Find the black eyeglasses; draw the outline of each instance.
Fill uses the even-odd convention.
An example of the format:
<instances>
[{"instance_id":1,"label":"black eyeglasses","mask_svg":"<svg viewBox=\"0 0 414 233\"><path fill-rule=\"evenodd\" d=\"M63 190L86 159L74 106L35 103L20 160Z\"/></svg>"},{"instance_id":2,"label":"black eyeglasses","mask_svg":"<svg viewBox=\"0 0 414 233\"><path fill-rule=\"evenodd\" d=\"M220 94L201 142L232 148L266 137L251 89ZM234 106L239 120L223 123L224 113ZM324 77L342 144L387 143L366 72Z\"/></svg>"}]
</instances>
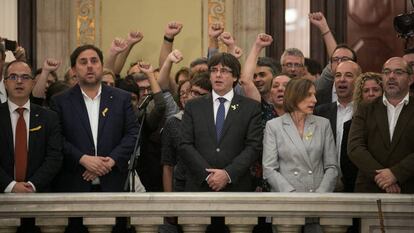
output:
<instances>
[{"instance_id":1,"label":"black eyeglasses","mask_svg":"<svg viewBox=\"0 0 414 233\"><path fill-rule=\"evenodd\" d=\"M12 73L13 74L11 74L4 78L7 80L17 81L19 78L21 81L25 81L32 80L35 78L33 77L32 76L28 74L24 74L20 75Z\"/></svg>"},{"instance_id":2,"label":"black eyeglasses","mask_svg":"<svg viewBox=\"0 0 414 233\"><path fill-rule=\"evenodd\" d=\"M352 60L352 58L348 57L344 56L346 57L333 57L331 58L331 62L339 63L341 62L348 61Z\"/></svg>"}]
</instances>

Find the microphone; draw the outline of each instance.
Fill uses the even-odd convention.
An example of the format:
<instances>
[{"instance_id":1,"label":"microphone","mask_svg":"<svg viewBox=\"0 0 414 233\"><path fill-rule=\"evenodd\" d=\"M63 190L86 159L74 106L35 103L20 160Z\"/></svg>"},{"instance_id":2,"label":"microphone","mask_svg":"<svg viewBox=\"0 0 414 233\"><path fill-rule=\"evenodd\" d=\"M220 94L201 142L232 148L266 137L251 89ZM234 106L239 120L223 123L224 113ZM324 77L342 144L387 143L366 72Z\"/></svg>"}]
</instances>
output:
<instances>
[{"instance_id":1,"label":"microphone","mask_svg":"<svg viewBox=\"0 0 414 233\"><path fill-rule=\"evenodd\" d=\"M153 98L154 97L150 94L148 95L147 95L138 107L138 109L139 111L146 108L149 103Z\"/></svg>"}]
</instances>

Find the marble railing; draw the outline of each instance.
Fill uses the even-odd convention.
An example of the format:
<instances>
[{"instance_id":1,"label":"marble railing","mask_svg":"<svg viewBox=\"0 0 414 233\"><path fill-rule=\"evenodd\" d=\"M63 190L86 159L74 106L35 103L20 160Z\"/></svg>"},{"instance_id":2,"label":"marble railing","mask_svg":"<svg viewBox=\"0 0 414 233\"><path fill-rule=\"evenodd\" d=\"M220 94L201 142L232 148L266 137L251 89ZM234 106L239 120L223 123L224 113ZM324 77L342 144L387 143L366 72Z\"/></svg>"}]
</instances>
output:
<instances>
[{"instance_id":1,"label":"marble railing","mask_svg":"<svg viewBox=\"0 0 414 233\"><path fill-rule=\"evenodd\" d=\"M85 225L91 233L98 232L110 232L115 222L115 217L128 217L131 223L139 233L157 232L159 225L163 224L163 218L169 216L178 216L178 222L182 225L184 232L204 232L206 227L210 222L210 216L224 216L226 222L232 233L250 232L257 221L257 216L270 216L275 227L279 233L290 232L299 232L301 227L305 222L305 217L319 217L321 225L325 232L346 232L346 228L352 224L352 218L361 218L361 232L381 233L377 200L381 200L381 205L384 229L387 233L396 232L414 232L414 195L370 194L351 194L331 193L327 194L305 193L65 193L58 194L0 194L0 233L7 232L15 232L21 217L33 217L43 233L50 232L63 233L69 217L83 217Z\"/></svg>"}]
</instances>

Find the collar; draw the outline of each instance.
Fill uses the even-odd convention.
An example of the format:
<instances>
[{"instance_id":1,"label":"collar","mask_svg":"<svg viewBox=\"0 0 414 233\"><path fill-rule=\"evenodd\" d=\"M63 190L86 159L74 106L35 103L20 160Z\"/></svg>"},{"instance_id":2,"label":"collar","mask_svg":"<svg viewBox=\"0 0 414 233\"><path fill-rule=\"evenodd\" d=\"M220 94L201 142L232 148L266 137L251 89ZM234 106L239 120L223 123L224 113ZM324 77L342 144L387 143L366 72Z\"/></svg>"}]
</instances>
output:
<instances>
[{"instance_id":1,"label":"collar","mask_svg":"<svg viewBox=\"0 0 414 233\"><path fill-rule=\"evenodd\" d=\"M219 97L223 97L224 98L228 101L231 102L231 100L232 100L234 96L234 92L232 88L231 90L224 95L222 96L218 95L213 89L212 92L213 101L216 101Z\"/></svg>"},{"instance_id":2,"label":"collar","mask_svg":"<svg viewBox=\"0 0 414 233\"><path fill-rule=\"evenodd\" d=\"M13 113L17 108L22 107L28 110L30 110L30 101L28 100L23 106L19 106L14 103L9 99L7 100L9 101L7 101L10 113Z\"/></svg>"},{"instance_id":3,"label":"collar","mask_svg":"<svg viewBox=\"0 0 414 233\"><path fill-rule=\"evenodd\" d=\"M100 97L102 89L102 85L103 84L99 85L98 93L97 94L93 99L91 98L85 93L81 87L80 88L82 94L84 98L88 98L89 99L94 100L99 97Z\"/></svg>"},{"instance_id":4,"label":"collar","mask_svg":"<svg viewBox=\"0 0 414 233\"><path fill-rule=\"evenodd\" d=\"M399 104L404 103L404 105L408 105L409 101L409 95L407 92L407 95L396 105L401 105ZM386 106L391 105L392 105L388 100L385 95L384 93L382 99L384 105Z\"/></svg>"},{"instance_id":5,"label":"collar","mask_svg":"<svg viewBox=\"0 0 414 233\"><path fill-rule=\"evenodd\" d=\"M353 107L353 101L352 101L345 106L343 106L343 105L338 102L340 101L336 101L337 107L340 108L348 108Z\"/></svg>"}]
</instances>

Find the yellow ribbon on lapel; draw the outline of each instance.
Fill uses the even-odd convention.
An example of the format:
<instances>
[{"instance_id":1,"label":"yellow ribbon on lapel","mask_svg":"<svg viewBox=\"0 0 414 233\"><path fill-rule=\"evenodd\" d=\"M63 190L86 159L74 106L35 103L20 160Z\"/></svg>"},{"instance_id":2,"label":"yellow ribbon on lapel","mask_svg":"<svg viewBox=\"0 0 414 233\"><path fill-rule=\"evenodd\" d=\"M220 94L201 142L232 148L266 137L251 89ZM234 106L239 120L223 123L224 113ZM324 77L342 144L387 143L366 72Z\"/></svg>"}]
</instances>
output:
<instances>
[{"instance_id":1,"label":"yellow ribbon on lapel","mask_svg":"<svg viewBox=\"0 0 414 233\"><path fill-rule=\"evenodd\" d=\"M110 109L106 108L102 111L102 116L105 117L107 112L108 112L108 110Z\"/></svg>"},{"instance_id":2,"label":"yellow ribbon on lapel","mask_svg":"<svg viewBox=\"0 0 414 233\"><path fill-rule=\"evenodd\" d=\"M31 132L39 131L42 127L41 125L40 125L36 127L28 130Z\"/></svg>"}]
</instances>

